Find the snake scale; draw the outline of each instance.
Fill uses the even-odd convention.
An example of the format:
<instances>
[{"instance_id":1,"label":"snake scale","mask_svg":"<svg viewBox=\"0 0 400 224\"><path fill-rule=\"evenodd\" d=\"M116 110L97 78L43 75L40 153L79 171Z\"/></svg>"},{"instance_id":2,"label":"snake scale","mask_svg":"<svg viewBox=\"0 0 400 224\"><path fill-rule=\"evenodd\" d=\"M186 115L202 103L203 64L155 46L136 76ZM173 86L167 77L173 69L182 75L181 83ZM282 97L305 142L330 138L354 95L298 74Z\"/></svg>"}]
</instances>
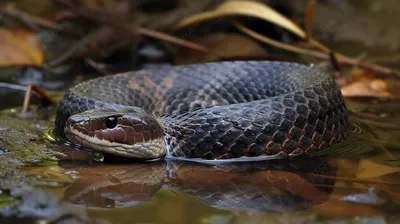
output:
<instances>
[{"instance_id":1,"label":"snake scale","mask_svg":"<svg viewBox=\"0 0 400 224\"><path fill-rule=\"evenodd\" d=\"M233 62L217 62L146 69L97 78L79 84L69 89L58 106L55 132L73 143L98 151L119 156L148 160L167 156L177 158L197 158L203 160L233 160L246 161L289 158L326 148L344 139L348 133L348 116L344 100L339 88L329 74L314 67L288 62L250 61L237 61Z\"/></svg>"}]
</instances>

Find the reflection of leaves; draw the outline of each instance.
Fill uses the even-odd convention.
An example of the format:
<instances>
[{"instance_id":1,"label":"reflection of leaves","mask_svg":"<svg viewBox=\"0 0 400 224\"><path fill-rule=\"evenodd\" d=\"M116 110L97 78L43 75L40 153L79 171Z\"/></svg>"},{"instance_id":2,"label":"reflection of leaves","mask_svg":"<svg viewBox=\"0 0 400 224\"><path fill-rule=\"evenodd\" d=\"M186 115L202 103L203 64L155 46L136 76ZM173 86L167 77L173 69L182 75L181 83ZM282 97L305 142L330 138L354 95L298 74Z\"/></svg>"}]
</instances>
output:
<instances>
[{"instance_id":1,"label":"reflection of leaves","mask_svg":"<svg viewBox=\"0 0 400 224\"><path fill-rule=\"evenodd\" d=\"M45 185L48 184L61 186L65 184L71 184L73 181L70 176L67 175L64 169L56 165L52 166L45 166L33 167L29 169L29 172L33 174L40 175L44 178L45 182L41 183Z\"/></svg>"},{"instance_id":2,"label":"reflection of leaves","mask_svg":"<svg viewBox=\"0 0 400 224\"><path fill-rule=\"evenodd\" d=\"M400 172L400 168L396 167L392 167L387 165L377 163L369 160L364 160L364 159L359 162L359 165L358 170L356 175L357 179L368 179L377 178L386 175Z\"/></svg>"},{"instance_id":3,"label":"reflection of leaves","mask_svg":"<svg viewBox=\"0 0 400 224\"><path fill-rule=\"evenodd\" d=\"M296 35L304 39L306 36L305 32L295 24L287 18L268 6L261 3L250 1L227 1L222 4L214 10L201 13L192 16L185 19L178 24L176 28L181 28L197 23L215 19L223 17L234 16L249 16L265 20L286 29Z\"/></svg>"},{"instance_id":4,"label":"reflection of leaves","mask_svg":"<svg viewBox=\"0 0 400 224\"><path fill-rule=\"evenodd\" d=\"M0 29L0 66L19 65L35 65L40 66L43 62L43 53L39 47L39 44L34 34L28 31L24 30L19 30L12 32L8 30L4 29Z\"/></svg>"}]
</instances>

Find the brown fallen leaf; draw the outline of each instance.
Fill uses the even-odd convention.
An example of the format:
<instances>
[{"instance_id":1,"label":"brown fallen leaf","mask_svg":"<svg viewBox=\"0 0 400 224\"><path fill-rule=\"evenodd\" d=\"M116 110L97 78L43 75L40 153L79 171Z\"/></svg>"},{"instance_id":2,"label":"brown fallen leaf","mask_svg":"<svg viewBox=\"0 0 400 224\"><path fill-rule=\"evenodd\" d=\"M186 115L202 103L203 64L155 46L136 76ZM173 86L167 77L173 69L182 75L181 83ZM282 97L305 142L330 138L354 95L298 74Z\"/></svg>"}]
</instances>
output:
<instances>
[{"instance_id":1,"label":"brown fallen leaf","mask_svg":"<svg viewBox=\"0 0 400 224\"><path fill-rule=\"evenodd\" d=\"M388 91L388 87L390 84L381 79L373 79L375 80L368 81L364 81L356 82L350 85L343 88L342 87L342 92L344 96L361 96L382 97L390 97L393 95Z\"/></svg>"},{"instance_id":2,"label":"brown fallen leaf","mask_svg":"<svg viewBox=\"0 0 400 224\"><path fill-rule=\"evenodd\" d=\"M380 164L376 162L364 159L359 162L359 166L356 175L357 179L369 179L378 178L385 175L396 173L400 173L400 168L398 167L393 167L388 165Z\"/></svg>"},{"instance_id":3,"label":"brown fallen leaf","mask_svg":"<svg viewBox=\"0 0 400 224\"><path fill-rule=\"evenodd\" d=\"M245 57L265 57L266 53L264 49L255 41L251 39L245 37L241 35L235 34L215 33L209 35L198 38L195 42L202 45L207 46L210 50L210 54L205 54L201 52L194 51L190 49L181 49L175 56L175 64L188 64L206 62L218 60L220 58Z\"/></svg>"},{"instance_id":4,"label":"brown fallen leaf","mask_svg":"<svg viewBox=\"0 0 400 224\"><path fill-rule=\"evenodd\" d=\"M373 73L365 71L366 70L357 69L352 72L352 75L349 77L341 77L335 80L341 88L342 94L346 97L395 97L399 95L398 84L379 78L375 77Z\"/></svg>"},{"instance_id":5,"label":"brown fallen leaf","mask_svg":"<svg viewBox=\"0 0 400 224\"><path fill-rule=\"evenodd\" d=\"M34 65L39 66L43 64L43 53L39 46L39 42L36 38L35 34L25 29L11 30L4 29L0 28L0 66L21 65Z\"/></svg>"}]
</instances>

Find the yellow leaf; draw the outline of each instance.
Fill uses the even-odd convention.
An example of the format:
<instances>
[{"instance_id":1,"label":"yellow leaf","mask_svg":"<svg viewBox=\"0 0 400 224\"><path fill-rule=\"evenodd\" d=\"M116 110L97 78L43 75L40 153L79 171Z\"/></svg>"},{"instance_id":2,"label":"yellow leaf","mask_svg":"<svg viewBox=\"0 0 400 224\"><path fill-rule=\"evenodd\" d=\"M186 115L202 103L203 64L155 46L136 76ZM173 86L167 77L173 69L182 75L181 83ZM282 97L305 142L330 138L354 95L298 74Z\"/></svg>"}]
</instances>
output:
<instances>
[{"instance_id":1,"label":"yellow leaf","mask_svg":"<svg viewBox=\"0 0 400 224\"><path fill-rule=\"evenodd\" d=\"M177 23L176 30L193 24L215 19L224 17L235 16L248 16L258 18L270 22L283 28L302 38L307 37L304 31L294 23L286 17L281 14L268 6L258 2L250 1L239 1L227 1L218 6L214 11L208 11L191 16L185 19L178 24Z\"/></svg>"},{"instance_id":2,"label":"yellow leaf","mask_svg":"<svg viewBox=\"0 0 400 224\"><path fill-rule=\"evenodd\" d=\"M43 64L43 53L39 47L39 44L36 38L34 33L24 30L20 30L13 32L9 30L3 29L0 28L0 66L21 65L34 65L39 66Z\"/></svg>"}]
</instances>

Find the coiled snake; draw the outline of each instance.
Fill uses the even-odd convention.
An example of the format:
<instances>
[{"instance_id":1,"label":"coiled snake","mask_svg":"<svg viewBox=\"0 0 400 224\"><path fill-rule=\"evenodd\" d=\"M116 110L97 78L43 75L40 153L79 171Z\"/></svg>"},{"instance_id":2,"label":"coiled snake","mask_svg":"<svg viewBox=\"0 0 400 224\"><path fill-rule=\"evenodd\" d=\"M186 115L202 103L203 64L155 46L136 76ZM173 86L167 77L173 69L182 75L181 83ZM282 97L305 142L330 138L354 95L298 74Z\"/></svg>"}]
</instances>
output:
<instances>
[{"instance_id":1,"label":"coiled snake","mask_svg":"<svg viewBox=\"0 0 400 224\"><path fill-rule=\"evenodd\" d=\"M98 151L119 156L148 160L168 156L178 158L197 158L207 160L237 160L242 161L266 159L278 159L291 157L326 148L344 139L348 131L348 121L345 103L340 90L329 74L312 67L288 62L246 61L220 62L178 66L169 66L148 69L97 78L78 84L66 93L58 106L55 129L57 134L67 138L71 142Z\"/></svg>"}]
</instances>

